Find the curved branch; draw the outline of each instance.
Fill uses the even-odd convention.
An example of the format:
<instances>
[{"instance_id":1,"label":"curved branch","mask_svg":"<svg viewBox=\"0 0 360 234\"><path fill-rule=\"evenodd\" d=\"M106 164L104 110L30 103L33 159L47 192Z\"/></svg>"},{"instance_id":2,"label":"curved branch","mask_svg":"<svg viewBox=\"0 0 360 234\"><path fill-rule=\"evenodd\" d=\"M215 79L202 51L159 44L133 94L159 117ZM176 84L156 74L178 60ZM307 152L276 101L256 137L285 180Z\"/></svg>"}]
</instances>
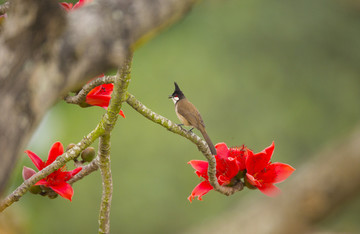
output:
<instances>
[{"instance_id":1,"label":"curved branch","mask_svg":"<svg viewBox=\"0 0 360 234\"><path fill-rule=\"evenodd\" d=\"M164 127L170 131L186 138L195 144L202 153L206 158L209 163L208 171L209 179L210 184L213 186L214 190L226 195L231 195L238 191L243 190L243 183L238 183L232 187L226 187L219 185L216 176L216 162L215 158L211 153L207 143L194 133L187 131L179 126L168 119L154 112L148 108L139 101L132 95L128 93L127 103L133 108L145 117L153 122L158 124Z\"/></svg>"},{"instance_id":2,"label":"curved branch","mask_svg":"<svg viewBox=\"0 0 360 234\"><path fill-rule=\"evenodd\" d=\"M68 95L64 97L64 101L65 101L70 104L75 104L82 105L86 100L86 95L94 88L102 84L105 84L114 83L115 77L116 76L105 76L103 77L97 78L94 80L84 85L80 91L75 95L74 96L70 96Z\"/></svg>"}]
</instances>

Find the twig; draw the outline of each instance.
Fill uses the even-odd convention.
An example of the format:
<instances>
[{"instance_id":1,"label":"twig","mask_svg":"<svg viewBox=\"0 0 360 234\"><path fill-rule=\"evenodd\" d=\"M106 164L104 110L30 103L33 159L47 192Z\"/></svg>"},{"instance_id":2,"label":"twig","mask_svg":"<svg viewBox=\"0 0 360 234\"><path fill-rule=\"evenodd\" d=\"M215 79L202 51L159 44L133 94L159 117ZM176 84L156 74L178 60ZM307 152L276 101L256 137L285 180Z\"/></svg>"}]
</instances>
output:
<instances>
[{"instance_id":1,"label":"twig","mask_svg":"<svg viewBox=\"0 0 360 234\"><path fill-rule=\"evenodd\" d=\"M99 153L100 168L102 179L102 198L100 207L99 220L99 233L110 233L110 212L112 196L113 186L112 181L112 177L110 163L110 134L105 134L99 138Z\"/></svg>"},{"instance_id":2,"label":"twig","mask_svg":"<svg viewBox=\"0 0 360 234\"><path fill-rule=\"evenodd\" d=\"M72 184L78 181L86 176L99 169L99 157L97 157L87 165L85 167L84 165L81 171L68 181L67 182L67 183Z\"/></svg>"},{"instance_id":3,"label":"twig","mask_svg":"<svg viewBox=\"0 0 360 234\"><path fill-rule=\"evenodd\" d=\"M203 141L200 137L193 133L185 130L179 126L168 119L154 112L148 108L139 101L131 94L128 93L127 103L133 108L145 117L153 122L158 124L164 127L170 131L186 138L195 144L202 153L206 158L209 163L208 171L209 179L210 184L213 186L214 190L226 195L231 195L238 191L243 190L243 184L239 183L232 187L226 187L219 185L216 176L216 162L215 158L211 153L209 148L205 141Z\"/></svg>"},{"instance_id":4,"label":"twig","mask_svg":"<svg viewBox=\"0 0 360 234\"><path fill-rule=\"evenodd\" d=\"M98 78L84 85L82 89L74 96L68 96L70 95L65 96L64 100L68 103L71 104L76 104L81 105L79 104L85 103L86 99L86 95L94 88L99 85L104 84L113 83L115 79L115 76L106 76Z\"/></svg>"}]
</instances>

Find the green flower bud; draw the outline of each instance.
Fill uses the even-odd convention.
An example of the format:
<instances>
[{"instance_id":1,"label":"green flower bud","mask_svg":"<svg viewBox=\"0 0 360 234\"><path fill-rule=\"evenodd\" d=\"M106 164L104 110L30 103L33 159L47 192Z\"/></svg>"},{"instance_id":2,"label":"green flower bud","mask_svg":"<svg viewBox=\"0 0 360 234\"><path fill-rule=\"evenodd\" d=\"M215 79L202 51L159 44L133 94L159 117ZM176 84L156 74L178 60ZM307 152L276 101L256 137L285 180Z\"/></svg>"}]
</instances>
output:
<instances>
[{"instance_id":1,"label":"green flower bud","mask_svg":"<svg viewBox=\"0 0 360 234\"><path fill-rule=\"evenodd\" d=\"M58 194L54 192L50 192L49 194L48 192L48 196L50 199L54 199L58 197Z\"/></svg>"},{"instance_id":2,"label":"green flower bud","mask_svg":"<svg viewBox=\"0 0 360 234\"><path fill-rule=\"evenodd\" d=\"M33 186L31 186L29 190L30 193L34 194L38 194L43 190L39 187L41 186L35 185Z\"/></svg>"},{"instance_id":3,"label":"green flower bud","mask_svg":"<svg viewBox=\"0 0 360 234\"><path fill-rule=\"evenodd\" d=\"M85 149L81 154L81 158L82 158L84 162L91 162L95 157L95 149L93 147L89 147Z\"/></svg>"},{"instance_id":4,"label":"green flower bud","mask_svg":"<svg viewBox=\"0 0 360 234\"><path fill-rule=\"evenodd\" d=\"M246 175L244 178L244 182L245 186L249 188L250 189L255 190L253 189L257 189L258 188L253 185L249 183L251 182L248 181Z\"/></svg>"},{"instance_id":5,"label":"green flower bud","mask_svg":"<svg viewBox=\"0 0 360 234\"><path fill-rule=\"evenodd\" d=\"M67 151L75 146L75 145L76 144L72 143L68 145L66 149L66 151Z\"/></svg>"}]
</instances>

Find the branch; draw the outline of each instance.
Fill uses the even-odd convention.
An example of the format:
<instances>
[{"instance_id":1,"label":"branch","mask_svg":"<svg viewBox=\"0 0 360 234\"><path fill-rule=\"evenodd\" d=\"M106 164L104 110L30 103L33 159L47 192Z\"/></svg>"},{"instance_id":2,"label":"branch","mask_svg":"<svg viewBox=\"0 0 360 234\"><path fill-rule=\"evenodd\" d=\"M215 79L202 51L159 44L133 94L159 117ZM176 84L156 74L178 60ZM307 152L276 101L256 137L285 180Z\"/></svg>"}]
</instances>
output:
<instances>
[{"instance_id":1,"label":"branch","mask_svg":"<svg viewBox=\"0 0 360 234\"><path fill-rule=\"evenodd\" d=\"M83 166L81 171L68 181L67 183L72 184L80 180L86 176L99 169L99 157L97 157L87 165Z\"/></svg>"},{"instance_id":2,"label":"branch","mask_svg":"<svg viewBox=\"0 0 360 234\"><path fill-rule=\"evenodd\" d=\"M133 108L145 117L153 122L158 124L164 127L170 131L186 138L195 144L202 153L206 158L209 163L208 171L209 179L210 184L213 186L214 190L226 195L231 195L238 191L243 190L243 184L239 183L232 187L228 187L220 186L217 180L216 175L216 162L215 158L211 153L209 148L206 142L202 140L199 136L182 128L168 119L154 112L148 108L139 101L132 95L128 93L127 103Z\"/></svg>"},{"instance_id":3,"label":"branch","mask_svg":"<svg viewBox=\"0 0 360 234\"><path fill-rule=\"evenodd\" d=\"M141 42L158 33L163 28L173 23L185 15L197 0L138 0L134 1L122 0L95 1L67 14L55 0L12 0L8 18L4 24L0 38L0 92L2 96L0 100L0 108L5 114L0 116L0 147L3 151L0 155L0 194L1 194L20 154L48 109L70 90L80 87L89 79L109 69L121 66L130 52Z\"/></svg>"},{"instance_id":4,"label":"branch","mask_svg":"<svg viewBox=\"0 0 360 234\"><path fill-rule=\"evenodd\" d=\"M112 196L113 186L112 181L112 177L110 163L110 134L105 134L99 138L99 153L100 169L102 177L102 198L100 207L99 220L99 233L110 233L110 212Z\"/></svg>"},{"instance_id":5,"label":"branch","mask_svg":"<svg viewBox=\"0 0 360 234\"><path fill-rule=\"evenodd\" d=\"M105 76L103 77L97 78L94 80L84 85L80 91L74 96L68 96L70 95L65 96L64 100L68 103L70 104L74 104L83 105L84 102L85 104L86 99L86 95L94 88L102 84L114 83L115 77L116 76Z\"/></svg>"},{"instance_id":6,"label":"branch","mask_svg":"<svg viewBox=\"0 0 360 234\"><path fill-rule=\"evenodd\" d=\"M102 199L100 207L99 222L99 233L110 233L110 213L112 194L113 187L112 186L112 179L110 163L110 132L114 127L120 110L123 102L126 100L127 89L131 79L131 74L132 54L126 60L126 61L118 72L115 78L114 84L114 88L112 93L111 100L107 112L104 117L108 120L107 124L105 129L106 133L100 137L99 146L99 165L102 177L103 191L102 195Z\"/></svg>"}]
</instances>

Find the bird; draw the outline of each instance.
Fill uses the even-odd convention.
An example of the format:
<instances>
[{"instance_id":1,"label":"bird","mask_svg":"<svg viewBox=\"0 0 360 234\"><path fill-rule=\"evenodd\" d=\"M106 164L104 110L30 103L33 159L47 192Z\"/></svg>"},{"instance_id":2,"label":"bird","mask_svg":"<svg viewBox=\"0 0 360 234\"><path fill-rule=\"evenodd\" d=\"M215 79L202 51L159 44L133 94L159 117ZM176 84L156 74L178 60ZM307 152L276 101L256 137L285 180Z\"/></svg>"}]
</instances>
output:
<instances>
[{"instance_id":1,"label":"bird","mask_svg":"<svg viewBox=\"0 0 360 234\"><path fill-rule=\"evenodd\" d=\"M189 130L190 132L194 128L198 129L201 133L203 137L208 145L212 155L217 155L216 150L214 146L205 129L205 125L200 113L194 105L189 101L188 100L180 89L177 83L175 82L174 81L175 89L175 90L172 95L168 95L173 101L175 105L175 111L178 118L181 122L182 124L180 125L190 126L193 128Z\"/></svg>"}]
</instances>

